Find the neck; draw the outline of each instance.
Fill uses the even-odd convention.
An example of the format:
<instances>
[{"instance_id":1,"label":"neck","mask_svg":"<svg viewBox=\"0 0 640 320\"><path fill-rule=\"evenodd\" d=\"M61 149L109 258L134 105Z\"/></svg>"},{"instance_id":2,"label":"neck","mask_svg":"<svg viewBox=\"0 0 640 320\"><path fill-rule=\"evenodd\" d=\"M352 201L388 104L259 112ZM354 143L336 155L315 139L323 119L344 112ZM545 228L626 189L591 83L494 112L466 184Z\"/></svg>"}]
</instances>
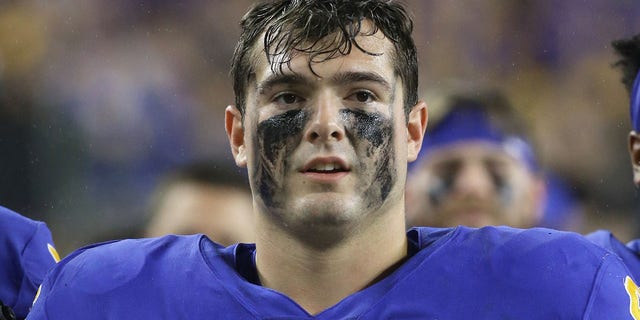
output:
<instances>
[{"instance_id":1,"label":"neck","mask_svg":"<svg viewBox=\"0 0 640 320\"><path fill-rule=\"evenodd\" d=\"M308 245L268 223L262 214L258 214L256 247L257 251L256 263L260 279L263 285L285 294L295 301L310 314L316 314L334 305L344 298L373 284L395 270L407 255L407 244L405 228L404 208L401 204L398 207L375 217L374 221L368 221L351 236L345 238L334 246L321 248Z\"/></svg>"}]
</instances>

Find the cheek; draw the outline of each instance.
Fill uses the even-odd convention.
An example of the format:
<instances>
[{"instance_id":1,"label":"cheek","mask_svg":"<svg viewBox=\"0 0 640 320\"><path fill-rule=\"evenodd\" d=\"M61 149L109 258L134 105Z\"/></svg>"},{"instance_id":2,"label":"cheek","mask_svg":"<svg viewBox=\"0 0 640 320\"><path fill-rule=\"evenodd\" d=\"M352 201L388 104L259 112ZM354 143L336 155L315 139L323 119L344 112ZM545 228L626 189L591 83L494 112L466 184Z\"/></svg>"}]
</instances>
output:
<instances>
[{"instance_id":1,"label":"cheek","mask_svg":"<svg viewBox=\"0 0 640 320\"><path fill-rule=\"evenodd\" d=\"M530 196L532 191L530 187L531 186L528 174L524 169L517 168L513 168L503 173L503 183L496 188L504 205L511 205L509 206L517 205L524 200L527 200Z\"/></svg>"},{"instance_id":2,"label":"cheek","mask_svg":"<svg viewBox=\"0 0 640 320\"><path fill-rule=\"evenodd\" d=\"M274 116L265 120L258 124L257 137L257 151L260 152L263 159L275 164L278 157L283 151L291 149L300 142L303 129L308 121L308 114L301 110L293 110Z\"/></svg>"},{"instance_id":3,"label":"cheek","mask_svg":"<svg viewBox=\"0 0 640 320\"><path fill-rule=\"evenodd\" d=\"M281 206L276 196L283 187L284 174L288 166L288 157L290 154L301 141L303 129L309 118L307 113L301 110L292 110L281 114L274 116L263 121L257 125L257 133L254 143L254 174L252 178L254 186L258 187L258 192L267 206Z\"/></svg>"},{"instance_id":4,"label":"cheek","mask_svg":"<svg viewBox=\"0 0 640 320\"><path fill-rule=\"evenodd\" d=\"M355 110L343 109L341 113L347 137L354 148L359 159L359 165L362 175L361 187L370 201L369 206L373 207L379 205L385 201L397 179L397 175L394 156L393 129L393 123L391 119L379 113L369 113Z\"/></svg>"},{"instance_id":5,"label":"cheek","mask_svg":"<svg viewBox=\"0 0 640 320\"><path fill-rule=\"evenodd\" d=\"M390 119L379 113L369 113L355 110L343 109L341 111L341 115L347 134L351 136L351 141L356 142L360 141L365 142L373 149L377 149L383 145L390 145L392 138L392 131L393 125Z\"/></svg>"},{"instance_id":6,"label":"cheek","mask_svg":"<svg viewBox=\"0 0 640 320\"><path fill-rule=\"evenodd\" d=\"M518 205L518 203L525 203L529 206L533 204L533 200L535 191L533 187L534 186L533 181L527 173L523 173L519 175L514 175L509 184L511 188L512 198L513 205Z\"/></svg>"}]
</instances>

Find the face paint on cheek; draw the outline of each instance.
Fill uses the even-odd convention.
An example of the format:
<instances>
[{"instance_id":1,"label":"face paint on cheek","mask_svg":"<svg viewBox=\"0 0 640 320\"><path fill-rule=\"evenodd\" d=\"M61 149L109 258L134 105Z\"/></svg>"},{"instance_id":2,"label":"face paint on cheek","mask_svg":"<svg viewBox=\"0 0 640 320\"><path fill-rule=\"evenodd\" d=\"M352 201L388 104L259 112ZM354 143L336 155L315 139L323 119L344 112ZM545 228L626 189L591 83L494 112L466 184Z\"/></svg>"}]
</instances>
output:
<instances>
[{"instance_id":1,"label":"face paint on cheek","mask_svg":"<svg viewBox=\"0 0 640 320\"><path fill-rule=\"evenodd\" d=\"M500 186L496 186L496 190L498 191L499 197L501 204L505 207L511 206L514 200L514 195L513 188L510 184L506 183Z\"/></svg>"},{"instance_id":2,"label":"face paint on cheek","mask_svg":"<svg viewBox=\"0 0 640 320\"><path fill-rule=\"evenodd\" d=\"M434 177L432 182L429 186L427 193L430 201L434 207L440 206L445 197L450 193L451 185L446 183L439 177Z\"/></svg>"},{"instance_id":3,"label":"face paint on cheek","mask_svg":"<svg viewBox=\"0 0 640 320\"><path fill-rule=\"evenodd\" d=\"M457 161L449 161L434 168L431 168L432 173L432 177L428 186L427 193L428 198L434 207L438 207L444 203L449 195L453 192L454 182L459 173L461 164Z\"/></svg>"},{"instance_id":4,"label":"face paint on cheek","mask_svg":"<svg viewBox=\"0 0 640 320\"><path fill-rule=\"evenodd\" d=\"M302 110L291 110L281 114L277 115L260 122L257 127L257 131L254 154L256 155L256 159L254 169L255 174L253 178L254 185L258 186L260 195L263 200L265 205L269 207L277 207L282 205L279 196L283 194L283 184L288 166L289 157L293 151L300 142L302 138L302 132L309 118L308 113Z\"/></svg>"},{"instance_id":5,"label":"face paint on cheek","mask_svg":"<svg viewBox=\"0 0 640 320\"><path fill-rule=\"evenodd\" d=\"M395 155L393 141L393 120L379 113L371 113L359 110L343 109L339 112L344 122L346 134L353 146L360 161L358 165L362 176L359 187L364 190L365 198L369 200L366 206L370 208L383 205L397 179L397 174L395 170Z\"/></svg>"},{"instance_id":6,"label":"face paint on cheek","mask_svg":"<svg viewBox=\"0 0 640 320\"><path fill-rule=\"evenodd\" d=\"M503 207L507 207L511 205L514 199L514 192L512 184L509 181L504 175L504 173L495 172L492 170L488 169L491 175L493 185L499 197L499 202Z\"/></svg>"}]
</instances>

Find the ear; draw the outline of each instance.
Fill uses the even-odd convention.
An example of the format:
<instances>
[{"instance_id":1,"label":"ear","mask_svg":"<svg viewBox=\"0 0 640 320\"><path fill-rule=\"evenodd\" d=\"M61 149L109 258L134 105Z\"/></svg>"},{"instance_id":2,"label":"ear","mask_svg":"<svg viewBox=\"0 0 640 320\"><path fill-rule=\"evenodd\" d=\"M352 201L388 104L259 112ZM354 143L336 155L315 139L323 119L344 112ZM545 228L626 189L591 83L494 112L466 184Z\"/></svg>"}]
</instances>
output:
<instances>
[{"instance_id":1,"label":"ear","mask_svg":"<svg viewBox=\"0 0 640 320\"><path fill-rule=\"evenodd\" d=\"M633 173L633 180L636 186L640 186L640 134L632 130L629 134L628 143L628 147Z\"/></svg>"},{"instance_id":2,"label":"ear","mask_svg":"<svg viewBox=\"0 0 640 320\"><path fill-rule=\"evenodd\" d=\"M421 148L423 139L427 125L428 117L427 105L424 101L420 100L412 109L409 115L407 126L407 138L408 140L407 159L409 163L415 161Z\"/></svg>"},{"instance_id":3,"label":"ear","mask_svg":"<svg viewBox=\"0 0 640 320\"><path fill-rule=\"evenodd\" d=\"M244 130L242 122L242 116L239 110L234 105L228 105L225 111L225 130L229 140L232 153L236 163L240 167L246 167L247 160L246 149L244 138Z\"/></svg>"}]
</instances>

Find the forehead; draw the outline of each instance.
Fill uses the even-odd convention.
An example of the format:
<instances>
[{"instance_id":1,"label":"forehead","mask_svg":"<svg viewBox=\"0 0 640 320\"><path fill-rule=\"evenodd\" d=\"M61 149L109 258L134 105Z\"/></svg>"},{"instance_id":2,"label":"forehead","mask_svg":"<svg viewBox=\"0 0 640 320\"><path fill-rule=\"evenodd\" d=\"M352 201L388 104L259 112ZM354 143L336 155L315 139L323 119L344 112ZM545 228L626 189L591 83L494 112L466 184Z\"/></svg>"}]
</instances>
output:
<instances>
[{"instance_id":1,"label":"forehead","mask_svg":"<svg viewBox=\"0 0 640 320\"><path fill-rule=\"evenodd\" d=\"M318 54L310 50L310 52L303 52L296 50L287 53L290 57L280 54L271 56L271 64L267 60L263 45L264 33L254 49L256 65L254 70L255 81L259 83L270 77L280 74L294 74L321 80L329 78L336 73L345 72L373 72L386 79L390 82L394 78L395 74L392 62L392 58L395 48L379 29L375 34L370 32L374 29L369 21L363 21L361 32L353 41L350 52L346 54L339 52L343 49L342 44L336 43L336 51L332 53ZM319 42L335 41L335 34L330 34ZM298 49L308 47L311 43L298 44Z\"/></svg>"}]
</instances>

